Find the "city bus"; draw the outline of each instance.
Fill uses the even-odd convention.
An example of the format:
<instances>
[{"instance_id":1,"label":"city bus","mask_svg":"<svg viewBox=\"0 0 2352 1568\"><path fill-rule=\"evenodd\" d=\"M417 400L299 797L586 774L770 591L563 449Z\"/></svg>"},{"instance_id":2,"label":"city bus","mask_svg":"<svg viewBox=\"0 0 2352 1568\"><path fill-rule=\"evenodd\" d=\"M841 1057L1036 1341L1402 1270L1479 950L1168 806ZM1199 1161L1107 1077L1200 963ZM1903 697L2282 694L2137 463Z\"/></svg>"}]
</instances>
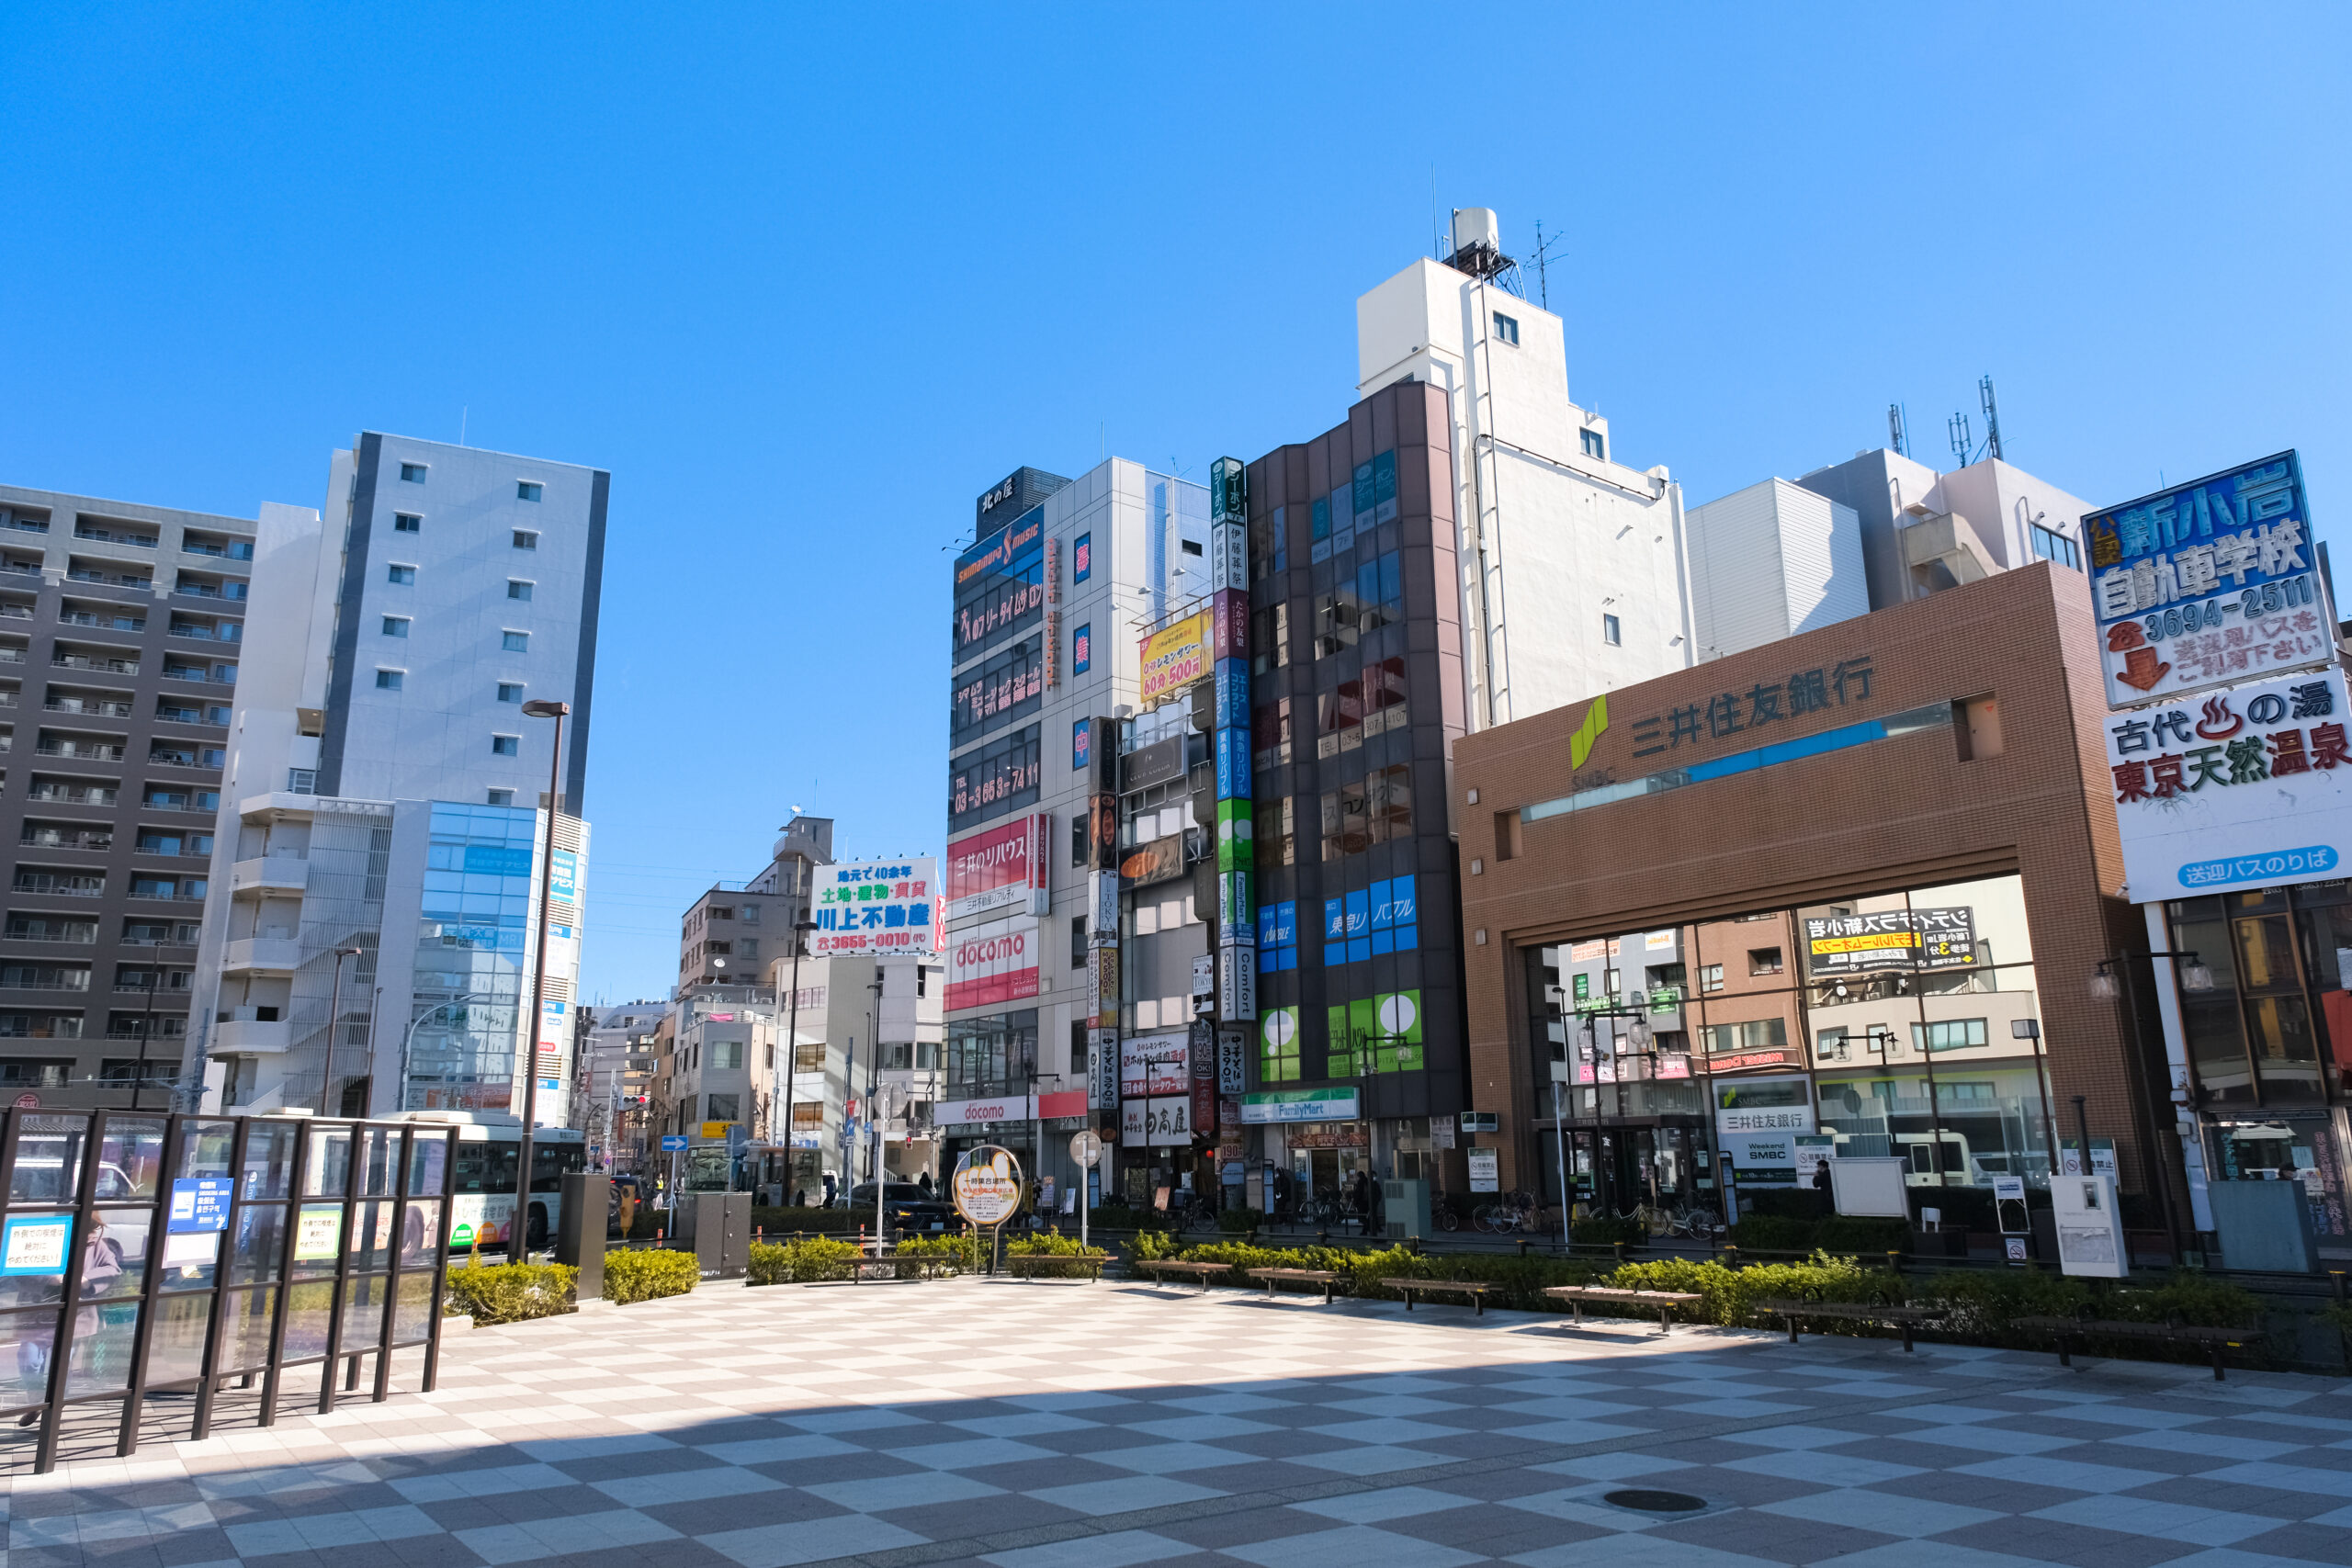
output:
<instances>
[{"instance_id":1,"label":"city bus","mask_svg":"<svg viewBox=\"0 0 2352 1568\"><path fill-rule=\"evenodd\" d=\"M455 1124L457 1135L448 1245L454 1252L477 1247L506 1248L511 1238L519 1158L521 1118L508 1112L427 1111L401 1112L389 1119ZM560 1221L560 1177L585 1169L585 1134L578 1129L542 1126L534 1132L531 1192L526 1224L526 1250L543 1249Z\"/></svg>"}]
</instances>

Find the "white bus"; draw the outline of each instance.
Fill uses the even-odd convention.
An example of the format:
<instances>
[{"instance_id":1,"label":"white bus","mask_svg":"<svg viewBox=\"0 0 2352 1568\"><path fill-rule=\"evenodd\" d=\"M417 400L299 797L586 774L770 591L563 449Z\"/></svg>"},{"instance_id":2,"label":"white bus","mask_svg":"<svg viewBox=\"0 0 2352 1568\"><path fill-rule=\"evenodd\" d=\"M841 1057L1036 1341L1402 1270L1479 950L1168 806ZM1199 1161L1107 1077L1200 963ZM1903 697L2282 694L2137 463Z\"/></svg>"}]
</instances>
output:
<instances>
[{"instance_id":1,"label":"white bus","mask_svg":"<svg viewBox=\"0 0 2352 1568\"><path fill-rule=\"evenodd\" d=\"M509 1247L515 1205L521 1120L511 1112L404 1111L388 1119L455 1124L457 1134L449 1238L452 1252L481 1247ZM545 1248L560 1221L560 1177L585 1168L585 1134L578 1129L542 1126L534 1132L531 1192L526 1221L526 1250Z\"/></svg>"}]
</instances>

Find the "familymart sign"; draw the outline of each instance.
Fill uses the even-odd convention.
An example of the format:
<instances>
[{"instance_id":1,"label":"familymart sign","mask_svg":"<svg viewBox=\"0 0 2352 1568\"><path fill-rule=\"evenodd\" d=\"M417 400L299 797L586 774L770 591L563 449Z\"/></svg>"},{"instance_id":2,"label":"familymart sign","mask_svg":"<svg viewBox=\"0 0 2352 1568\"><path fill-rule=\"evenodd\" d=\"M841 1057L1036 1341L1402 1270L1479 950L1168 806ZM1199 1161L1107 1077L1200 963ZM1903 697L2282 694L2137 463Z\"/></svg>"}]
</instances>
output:
<instances>
[{"instance_id":1,"label":"familymart sign","mask_svg":"<svg viewBox=\"0 0 2352 1568\"><path fill-rule=\"evenodd\" d=\"M1343 1089L1265 1091L1244 1096L1241 1121L1247 1124L1356 1121L1360 1114L1360 1092L1351 1087Z\"/></svg>"}]
</instances>

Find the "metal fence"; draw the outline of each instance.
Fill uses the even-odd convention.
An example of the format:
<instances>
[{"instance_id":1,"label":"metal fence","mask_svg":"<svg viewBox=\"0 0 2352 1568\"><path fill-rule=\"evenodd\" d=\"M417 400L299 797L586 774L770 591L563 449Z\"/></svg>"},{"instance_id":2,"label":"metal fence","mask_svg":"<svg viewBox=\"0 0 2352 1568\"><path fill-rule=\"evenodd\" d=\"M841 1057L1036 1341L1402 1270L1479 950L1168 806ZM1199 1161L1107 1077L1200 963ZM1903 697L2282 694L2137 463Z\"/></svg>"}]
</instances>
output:
<instances>
[{"instance_id":1,"label":"metal fence","mask_svg":"<svg viewBox=\"0 0 2352 1568\"><path fill-rule=\"evenodd\" d=\"M339 1392L356 1392L371 1356L373 1400L388 1397L393 1351L423 1347L422 1389L431 1391L436 1374L454 1132L450 1126L302 1117L187 1116L111 1111L74 1112L16 1108L0 1124L0 1427L39 1425L33 1469L53 1470L69 1409L119 1403L116 1455L133 1454L151 1401L190 1399L190 1438L207 1437L224 1388L259 1386L259 1425L273 1424L290 1373L317 1367L316 1408L331 1411Z\"/></svg>"}]
</instances>

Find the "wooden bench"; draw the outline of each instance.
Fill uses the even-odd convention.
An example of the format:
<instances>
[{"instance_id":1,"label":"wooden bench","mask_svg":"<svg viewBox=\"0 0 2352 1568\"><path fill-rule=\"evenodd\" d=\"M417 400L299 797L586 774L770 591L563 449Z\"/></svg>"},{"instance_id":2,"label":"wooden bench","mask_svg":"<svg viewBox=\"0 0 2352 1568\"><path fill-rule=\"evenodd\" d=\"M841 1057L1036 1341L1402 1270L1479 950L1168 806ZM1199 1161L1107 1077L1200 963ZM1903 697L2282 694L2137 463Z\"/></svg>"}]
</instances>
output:
<instances>
[{"instance_id":1,"label":"wooden bench","mask_svg":"<svg viewBox=\"0 0 2352 1568\"><path fill-rule=\"evenodd\" d=\"M1483 1316L1483 1298L1493 1288L1488 1282L1419 1279L1384 1279L1379 1282L1385 1287L1399 1291L1404 1296L1408 1312L1413 1311L1415 1292L1460 1294L1471 1297L1476 1309L1476 1315Z\"/></svg>"},{"instance_id":2,"label":"wooden bench","mask_svg":"<svg viewBox=\"0 0 2352 1568\"><path fill-rule=\"evenodd\" d=\"M1326 1305L1332 1303L1337 1284L1340 1277L1336 1271L1291 1268L1261 1268L1248 1270L1249 1276L1263 1282L1270 1296L1274 1294L1277 1282L1299 1281L1320 1285Z\"/></svg>"},{"instance_id":3,"label":"wooden bench","mask_svg":"<svg viewBox=\"0 0 2352 1568\"><path fill-rule=\"evenodd\" d=\"M2052 1316L2026 1316L2013 1320L2016 1328L2047 1334L2056 1340L2061 1366L2072 1367L2072 1351L2077 1341L2097 1337L2203 1347L2207 1350L2215 1381L2225 1381L2223 1348L2263 1338L2263 1330L2198 1326L2174 1323L2164 1324Z\"/></svg>"},{"instance_id":4,"label":"wooden bench","mask_svg":"<svg viewBox=\"0 0 2352 1568\"><path fill-rule=\"evenodd\" d=\"M1546 1287L1543 1294L1568 1303L1575 1314L1575 1326L1583 1327L1583 1310L1587 1303L1627 1305L1657 1310L1661 1334L1669 1331L1672 1311L1705 1299L1699 1293L1583 1286Z\"/></svg>"},{"instance_id":5,"label":"wooden bench","mask_svg":"<svg viewBox=\"0 0 2352 1568\"><path fill-rule=\"evenodd\" d=\"M1766 1314L1781 1316L1786 1322L1791 1344L1800 1341L1799 1318L1827 1318L1890 1325L1899 1328L1905 1353L1914 1351L1914 1328L1941 1314L1937 1309L1878 1303L1844 1303L1788 1300L1770 1300L1758 1303L1757 1310Z\"/></svg>"},{"instance_id":6,"label":"wooden bench","mask_svg":"<svg viewBox=\"0 0 2352 1568\"><path fill-rule=\"evenodd\" d=\"M1196 1262L1168 1259L1137 1260L1130 1266L1148 1271L1157 1277L1170 1273L1197 1277L1204 1293L1208 1290L1212 1279L1228 1272L1228 1266L1221 1263Z\"/></svg>"},{"instance_id":7,"label":"wooden bench","mask_svg":"<svg viewBox=\"0 0 2352 1568\"><path fill-rule=\"evenodd\" d=\"M1084 1269L1087 1272L1090 1282L1099 1280L1101 1269L1108 1258L1107 1253L1066 1254L1038 1254L1009 1255L1001 1260L1008 1271L1023 1276L1033 1283L1041 1269L1055 1269L1073 1266Z\"/></svg>"}]
</instances>

